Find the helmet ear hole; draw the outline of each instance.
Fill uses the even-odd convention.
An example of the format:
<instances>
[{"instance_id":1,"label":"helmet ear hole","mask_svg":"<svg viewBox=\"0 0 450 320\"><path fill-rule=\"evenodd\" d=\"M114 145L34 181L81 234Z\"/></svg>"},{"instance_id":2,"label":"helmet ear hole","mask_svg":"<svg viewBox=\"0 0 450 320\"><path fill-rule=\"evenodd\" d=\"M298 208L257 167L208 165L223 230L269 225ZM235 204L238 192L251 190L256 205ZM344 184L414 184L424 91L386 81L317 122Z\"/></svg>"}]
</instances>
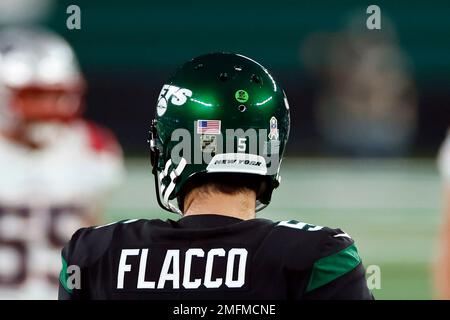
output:
<instances>
[{"instance_id":1,"label":"helmet ear hole","mask_svg":"<svg viewBox=\"0 0 450 320\"><path fill-rule=\"evenodd\" d=\"M258 75L254 74L251 77L251 81L257 84L262 84L262 80L261 79Z\"/></svg>"},{"instance_id":2,"label":"helmet ear hole","mask_svg":"<svg viewBox=\"0 0 450 320\"><path fill-rule=\"evenodd\" d=\"M203 68L204 65L201 63L197 64L194 68L194 70L198 70L202 68Z\"/></svg>"},{"instance_id":3,"label":"helmet ear hole","mask_svg":"<svg viewBox=\"0 0 450 320\"><path fill-rule=\"evenodd\" d=\"M219 79L222 81L227 81L228 79L228 75L225 71L225 73L221 73L219 76Z\"/></svg>"}]
</instances>

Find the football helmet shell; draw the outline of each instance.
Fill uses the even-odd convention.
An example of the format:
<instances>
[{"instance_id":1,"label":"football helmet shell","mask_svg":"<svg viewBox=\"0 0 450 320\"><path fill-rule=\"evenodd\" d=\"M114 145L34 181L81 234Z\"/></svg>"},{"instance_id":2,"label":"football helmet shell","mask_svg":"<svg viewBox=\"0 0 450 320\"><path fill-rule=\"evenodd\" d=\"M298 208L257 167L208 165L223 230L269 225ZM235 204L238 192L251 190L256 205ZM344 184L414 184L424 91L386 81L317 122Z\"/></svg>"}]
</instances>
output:
<instances>
[{"instance_id":1,"label":"football helmet shell","mask_svg":"<svg viewBox=\"0 0 450 320\"><path fill-rule=\"evenodd\" d=\"M222 173L257 174L264 177L267 183L265 190L257 199L257 211L269 204L272 192L279 184L280 178L279 173L280 165L289 133L290 125L289 106L285 94L268 70L254 60L238 54L224 53L212 53L195 58L181 66L167 83L163 87L159 96L156 109L156 116L152 123L150 143L151 149L151 158L158 202L163 209L180 213L180 206L172 201L179 196L187 181L201 174ZM179 146L182 139L187 147L181 150Z\"/></svg>"}]
</instances>

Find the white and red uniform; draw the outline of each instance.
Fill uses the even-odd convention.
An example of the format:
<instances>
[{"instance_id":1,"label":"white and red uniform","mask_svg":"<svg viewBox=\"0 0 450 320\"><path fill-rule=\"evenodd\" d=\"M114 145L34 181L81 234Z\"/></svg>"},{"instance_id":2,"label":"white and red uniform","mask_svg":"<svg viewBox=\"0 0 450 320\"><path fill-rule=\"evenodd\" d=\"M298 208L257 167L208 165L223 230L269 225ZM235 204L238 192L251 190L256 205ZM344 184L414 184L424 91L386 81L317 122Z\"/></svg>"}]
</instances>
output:
<instances>
[{"instance_id":1,"label":"white and red uniform","mask_svg":"<svg viewBox=\"0 0 450 320\"><path fill-rule=\"evenodd\" d=\"M56 299L58 278L60 267L60 250L78 228L98 222L98 214L104 199L120 182L123 174L123 163L121 150L114 136L105 129L83 120L75 120L67 123L50 122L32 125L28 130L29 137L41 147L36 150L14 142L0 135L0 299Z\"/></svg>"}]
</instances>

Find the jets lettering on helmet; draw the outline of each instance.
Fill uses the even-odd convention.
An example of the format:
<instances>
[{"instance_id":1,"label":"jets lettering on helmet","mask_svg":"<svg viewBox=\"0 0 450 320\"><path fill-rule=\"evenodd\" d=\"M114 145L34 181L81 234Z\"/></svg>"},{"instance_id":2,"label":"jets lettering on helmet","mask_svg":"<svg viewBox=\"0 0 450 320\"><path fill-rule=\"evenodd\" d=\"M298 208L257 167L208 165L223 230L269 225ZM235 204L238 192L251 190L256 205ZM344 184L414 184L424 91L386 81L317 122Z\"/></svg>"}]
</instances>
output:
<instances>
[{"instance_id":1,"label":"jets lettering on helmet","mask_svg":"<svg viewBox=\"0 0 450 320\"><path fill-rule=\"evenodd\" d=\"M198 289L202 287L208 289L224 287L231 288L240 288L245 286L248 251L244 248L232 248L228 250L221 248L214 248L209 250L205 250L201 248L190 248L185 251L178 249L168 249L165 254L164 260L161 265L156 266L151 262L152 258L151 249L147 248L141 249L122 249L118 263L117 289L180 289L181 287L185 289ZM136 274L137 270L137 279L135 288L125 288L124 284L129 282L125 281L125 277L131 277L131 273ZM193 262L197 268L197 272L192 272ZM217 265L224 265L225 268L217 268ZM154 270L160 270L160 272L154 272ZM199 275L198 270L202 270ZM202 266L198 269L199 264ZM184 264L180 263L184 260Z\"/></svg>"},{"instance_id":2,"label":"jets lettering on helmet","mask_svg":"<svg viewBox=\"0 0 450 320\"><path fill-rule=\"evenodd\" d=\"M192 91L188 89L166 84L163 87L159 95L157 106L157 113L160 117L165 113L167 109L167 105L169 101L174 105L180 106L186 104L187 98L192 96Z\"/></svg>"}]
</instances>

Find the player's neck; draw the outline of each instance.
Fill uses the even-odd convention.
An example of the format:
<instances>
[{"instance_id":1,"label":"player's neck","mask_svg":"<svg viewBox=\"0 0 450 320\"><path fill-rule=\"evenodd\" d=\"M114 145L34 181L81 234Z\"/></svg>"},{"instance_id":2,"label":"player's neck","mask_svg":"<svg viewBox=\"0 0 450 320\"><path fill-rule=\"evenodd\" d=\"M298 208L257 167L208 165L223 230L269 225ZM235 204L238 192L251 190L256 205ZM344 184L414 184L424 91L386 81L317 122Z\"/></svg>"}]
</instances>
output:
<instances>
[{"instance_id":1,"label":"player's neck","mask_svg":"<svg viewBox=\"0 0 450 320\"><path fill-rule=\"evenodd\" d=\"M191 194L185 199L185 209L184 216L200 215L209 214L214 214L238 218L243 220L247 220L255 218L255 207L256 197L255 193L250 191L231 195L222 193L208 193L207 195Z\"/></svg>"}]
</instances>

